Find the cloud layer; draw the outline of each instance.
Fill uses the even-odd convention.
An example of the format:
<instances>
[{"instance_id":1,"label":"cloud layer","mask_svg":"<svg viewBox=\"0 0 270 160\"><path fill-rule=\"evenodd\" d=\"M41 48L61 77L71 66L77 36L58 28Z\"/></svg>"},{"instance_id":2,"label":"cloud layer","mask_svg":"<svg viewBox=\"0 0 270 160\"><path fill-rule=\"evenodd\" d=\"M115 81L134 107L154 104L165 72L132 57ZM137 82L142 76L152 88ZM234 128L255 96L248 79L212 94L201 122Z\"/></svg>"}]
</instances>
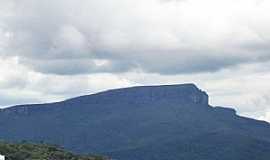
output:
<instances>
[{"instance_id":1,"label":"cloud layer","mask_svg":"<svg viewBox=\"0 0 270 160\"><path fill-rule=\"evenodd\" d=\"M139 70L150 73L171 74L210 72L216 71L230 66L247 63L266 61L270 58L268 45L270 38L270 22L268 14L270 7L270 2L261 0L207 0L203 1L193 0L179 0L169 1L151 0L147 1L139 0L120 0L116 1L110 0L93 0L89 1L63 0L41 2L34 0L27 0L18 1L14 0L9 2L9 16L5 18L5 32L9 34L7 45L4 52L6 56L15 56L19 57L19 62L38 72L67 75L74 74L103 73L118 73Z\"/></svg>"}]
</instances>

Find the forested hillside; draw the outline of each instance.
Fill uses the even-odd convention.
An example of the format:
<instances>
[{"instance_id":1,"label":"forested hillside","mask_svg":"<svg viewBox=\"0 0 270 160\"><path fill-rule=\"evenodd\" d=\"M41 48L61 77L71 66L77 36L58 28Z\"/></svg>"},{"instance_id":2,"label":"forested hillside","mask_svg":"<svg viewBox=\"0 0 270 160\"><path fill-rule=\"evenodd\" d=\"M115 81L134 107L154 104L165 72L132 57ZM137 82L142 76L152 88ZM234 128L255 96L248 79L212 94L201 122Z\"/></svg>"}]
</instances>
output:
<instances>
[{"instance_id":1,"label":"forested hillside","mask_svg":"<svg viewBox=\"0 0 270 160\"><path fill-rule=\"evenodd\" d=\"M0 142L0 154L4 155L6 156L6 160L103 160L107 159L100 156L86 156L76 155L70 152L63 150L63 149L56 146L45 144L41 144L23 143L11 144L13 143Z\"/></svg>"}]
</instances>

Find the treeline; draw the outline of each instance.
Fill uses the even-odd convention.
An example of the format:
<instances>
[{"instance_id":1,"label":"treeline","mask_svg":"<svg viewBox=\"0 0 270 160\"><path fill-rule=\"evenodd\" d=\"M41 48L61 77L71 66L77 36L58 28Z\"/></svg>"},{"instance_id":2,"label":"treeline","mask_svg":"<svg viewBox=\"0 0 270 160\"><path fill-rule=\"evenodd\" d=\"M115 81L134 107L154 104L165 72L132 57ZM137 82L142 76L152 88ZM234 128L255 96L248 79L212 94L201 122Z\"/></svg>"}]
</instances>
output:
<instances>
[{"instance_id":1,"label":"treeline","mask_svg":"<svg viewBox=\"0 0 270 160\"><path fill-rule=\"evenodd\" d=\"M9 143L0 141L0 154L1 154L6 156L6 160L107 160L109 159L101 156L92 156L77 155L67 151L59 147L51 145L45 144L38 144L28 143L24 142L15 144L13 143Z\"/></svg>"}]
</instances>

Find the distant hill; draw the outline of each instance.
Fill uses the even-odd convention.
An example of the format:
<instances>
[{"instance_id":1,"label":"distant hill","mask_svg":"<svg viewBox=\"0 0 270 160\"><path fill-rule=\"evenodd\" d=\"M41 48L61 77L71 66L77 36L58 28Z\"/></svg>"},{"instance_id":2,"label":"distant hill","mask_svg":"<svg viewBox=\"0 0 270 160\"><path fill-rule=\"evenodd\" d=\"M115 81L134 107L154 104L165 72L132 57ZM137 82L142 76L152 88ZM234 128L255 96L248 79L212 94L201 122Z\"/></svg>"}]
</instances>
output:
<instances>
[{"instance_id":1,"label":"distant hill","mask_svg":"<svg viewBox=\"0 0 270 160\"><path fill-rule=\"evenodd\" d=\"M270 156L270 127L269 123L243 117L236 115L235 110L229 108L219 107L213 107L208 104L208 96L206 92L200 90L193 84L183 84L181 85L147 86L111 90L91 95L83 96L56 103L29 105L14 106L0 111L0 138L9 141L18 141L25 140L33 142L38 142L43 141L50 144L57 144L71 151L78 153L92 153L102 155L107 155L115 159L122 160L239 160L269 160Z\"/></svg>"},{"instance_id":2,"label":"distant hill","mask_svg":"<svg viewBox=\"0 0 270 160\"><path fill-rule=\"evenodd\" d=\"M46 144L40 144L24 143L26 142L14 144L3 142L0 141L0 154L5 155L6 159L7 160L105 160L105 158L98 156L82 156L73 154L58 147Z\"/></svg>"}]
</instances>

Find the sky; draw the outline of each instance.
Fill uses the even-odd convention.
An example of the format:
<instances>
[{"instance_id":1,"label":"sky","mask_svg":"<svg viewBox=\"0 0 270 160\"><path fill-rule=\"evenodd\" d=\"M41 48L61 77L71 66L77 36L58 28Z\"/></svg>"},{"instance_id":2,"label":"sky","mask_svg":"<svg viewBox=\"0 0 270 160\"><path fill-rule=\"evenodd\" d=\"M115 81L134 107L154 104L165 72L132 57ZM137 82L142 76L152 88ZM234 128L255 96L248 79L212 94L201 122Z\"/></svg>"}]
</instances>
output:
<instances>
[{"instance_id":1,"label":"sky","mask_svg":"<svg viewBox=\"0 0 270 160\"><path fill-rule=\"evenodd\" d=\"M18 104L39 103L58 101L77 96L94 93L108 89L142 85L194 83L209 94L211 105L236 108L238 114L263 120L270 121L270 44L270 1L262 0L125 0L0 0L0 104L2 108Z\"/></svg>"}]
</instances>

